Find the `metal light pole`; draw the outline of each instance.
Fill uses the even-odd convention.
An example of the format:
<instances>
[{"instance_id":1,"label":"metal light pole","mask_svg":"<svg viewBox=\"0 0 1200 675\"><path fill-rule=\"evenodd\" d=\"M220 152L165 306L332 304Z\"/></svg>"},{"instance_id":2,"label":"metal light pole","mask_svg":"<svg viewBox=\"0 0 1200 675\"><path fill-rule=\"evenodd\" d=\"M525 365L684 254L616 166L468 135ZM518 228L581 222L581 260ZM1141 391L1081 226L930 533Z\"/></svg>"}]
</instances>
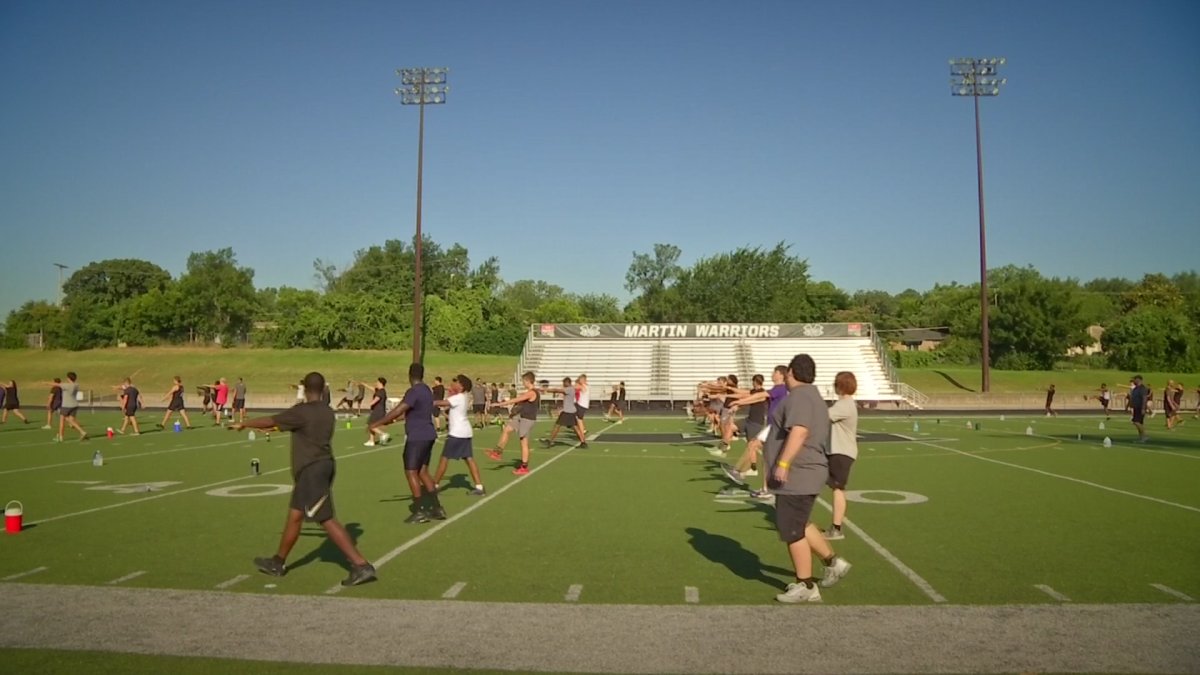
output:
<instances>
[{"instance_id":1,"label":"metal light pole","mask_svg":"<svg viewBox=\"0 0 1200 675\"><path fill-rule=\"evenodd\" d=\"M413 336L412 361L423 364L423 315L422 296L423 273L422 252L423 246L421 225L422 201L424 107L428 104L444 104L450 87L445 84L449 68L444 67L396 69L404 85L394 91L400 96L402 105L419 105L419 131L417 181L415 255L413 311Z\"/></svg>"},{"instance_id":2,"label":"metal light pole","mask_svg":"<svg viewBox=\"0 0 1200 675\"><path fill-rule=\"evenodd\" d=\"M69 268L68 266L60 263L53 263L54 266L58 268L59 278L59 284L58 304L61 309L63 302L63 274L64 270Z\"/></svg>"},{"instance_id":3,"label":"metal light pole","mask_svg":"<svg viewBox=\"0 0 1200 675\"><path fill-rule=\"evenodd\" d=\"M951 72L951 93L955 96L971 96L974 101L979 219L980 263L981 290L980 295L981 309L982 393L990 392L990 343L986 248L986 238L983 169L979 101L980 96L998 96L1002 85L1006 84L1007 79L997 77L999 68L1006 64L1006 58L957 58L949 60Z\"/></svg>"}]
</instances>

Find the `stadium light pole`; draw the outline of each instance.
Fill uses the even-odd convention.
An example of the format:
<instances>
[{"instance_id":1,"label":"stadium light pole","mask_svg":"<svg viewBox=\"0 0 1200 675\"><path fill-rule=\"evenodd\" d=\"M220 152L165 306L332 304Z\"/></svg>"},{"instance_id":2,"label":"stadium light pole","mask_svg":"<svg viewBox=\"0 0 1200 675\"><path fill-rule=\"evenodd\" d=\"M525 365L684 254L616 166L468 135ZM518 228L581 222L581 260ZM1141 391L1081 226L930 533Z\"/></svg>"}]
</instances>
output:
<instances>
[{"instance_id":1,"label":"stadium light pole","mask_svg":"<svg viewBox=\"0 0 1200 675\"><path fill-rule=\"evenodd\" d=\"M58 288L59 291L58 296L58 304L61 309L63 302L63 273L65 269L69 269L67 265L59 263L52 263L58 270L59 281Z\"/></svg>"},{"instance_id":2,"label":"stadium light pole","mask_svg":"<svg viewBox=\"0 0 1200 675\"><path fill-rule=\"evenodd\" d=\"M975 133L977 160L981 291L980 295L981 311L982 393L990 392L990 340L987 277L986 238L983 167L979 100L981 96L998 96L1001 87L1008 80L998 77L999 68L1007 63L1005 57L956 58L949 60L951 75L951 92L953 96L970 96L974 99Z\"/></svg>"},{"instance_id":3,"label":"stadium light pole","mask_svg":"<svg viewBox=\"0 0 1200 675\"><path fill-rule=\"evenodd\" d=\"M417 105L419 109L419 126L417 178L413 315L413 334L412 361L423 364L423 314L422 295L423 291L422 234L422 201L424 110L426 104L444 104L449 90L446 80L449 69L444 67L427 68L405 68L396 70L404 86L394 89L404 105Z\"/></svg>"}]
</instances>

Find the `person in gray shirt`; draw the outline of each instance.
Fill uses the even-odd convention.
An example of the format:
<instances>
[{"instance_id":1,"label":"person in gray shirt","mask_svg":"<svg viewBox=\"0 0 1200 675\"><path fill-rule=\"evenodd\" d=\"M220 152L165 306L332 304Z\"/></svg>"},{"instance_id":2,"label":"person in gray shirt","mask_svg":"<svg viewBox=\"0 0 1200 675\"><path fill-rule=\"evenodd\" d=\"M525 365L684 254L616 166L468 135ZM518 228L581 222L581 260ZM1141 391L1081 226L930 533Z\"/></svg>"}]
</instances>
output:
<instances>
[{"instance_id":1,"label":"person in gray shirt","mask_svg":"<svg viewBox=\"0 0 1200 675\"><path fill-rule=\"evenodd\" d=\"M821 597L812 568L812 554L816 554L825 566L825 574L819 585L826 588L837 583L852 568L849 563L835 554L819 528L811 522L812 508L829 475L828 454L831 428L828 408L813 383L815 379L815 363L809 354L798 354L790 362L785 378L789 395L773 410L769 434L765 447L765 464L771 471L768 486L776 498L776 525L781 539L786 545L795 570L796 582L789 584L784 592L776 596L777 601L785 603L820 602Z\"/></svg>"},{"instance_id":2,"label":"person in gray shirt","mask_svg":"<svg viewBox=\"0 0 1200 675\"><path fill-rule=\"evenodd\" d=\"M233 413L238 416L238 423L244 423L246 414L246 399L247 387L244 382L243 378L239 377L234 387L233 409Z\"/></svg>"}]
</instances>

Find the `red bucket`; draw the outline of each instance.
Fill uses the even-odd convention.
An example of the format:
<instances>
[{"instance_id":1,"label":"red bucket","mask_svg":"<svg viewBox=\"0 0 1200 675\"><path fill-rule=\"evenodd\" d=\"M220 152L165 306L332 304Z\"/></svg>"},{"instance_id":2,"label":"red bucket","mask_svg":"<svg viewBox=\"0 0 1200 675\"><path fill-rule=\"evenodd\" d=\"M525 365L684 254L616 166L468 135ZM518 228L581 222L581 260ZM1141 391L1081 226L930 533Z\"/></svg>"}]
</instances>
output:
<instances>
[{"instance_id":1,"label":"red bucket","mask_svg":"<svg viewBox=\"0 0 1200 675\"><path fill-rule=\"evenodd\" d=\"M17 534L23 529L23 505L18 501L9 501L4 510L5 520L5 531L9 534Z\"/></svg>"}]
</instances>

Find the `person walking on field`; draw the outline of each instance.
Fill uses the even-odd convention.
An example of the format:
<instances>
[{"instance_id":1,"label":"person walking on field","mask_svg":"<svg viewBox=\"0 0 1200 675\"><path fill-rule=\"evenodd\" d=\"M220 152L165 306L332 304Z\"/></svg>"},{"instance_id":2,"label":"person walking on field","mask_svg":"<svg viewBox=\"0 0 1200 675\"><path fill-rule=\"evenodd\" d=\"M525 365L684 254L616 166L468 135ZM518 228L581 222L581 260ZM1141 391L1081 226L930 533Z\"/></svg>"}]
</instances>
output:
<instances>
[{"instance_id":1,"label":"person walking on field","mask_svg":"<svg viewBox=\"0 0 1200 675\"><path fill-rule=\"evenodd\" d=\"M184 399L184 387L180 376L176 375L173 379L173 384L171 388L163 398L163 400L168 402L167 410L164 414L162 421L157 425L161 428L165 428L173 414L178 414L183 420L186 428L191 429L192 427L190 420L185 408Z\"/></svg>"},{"instance_id":2,"label":"person walking on field","mask_svg":"<svg viewBox=\"0 0 1200 675\"><path fill-rule=\"evenodd\" d=\"M1144 429L1146 409L1150 390L1143 384L1143 378L1139 375L1133 378L1133 387L1129 395L1129 400L1131 412L1131 421L1138 433L1137 443L1145 443L1149 440Z\"/></svg>"},{"instance_id":3,"label":"person walking on field","mask_svg":"<svg viewBox=\"0 0 1200 675\"><path fill-rule=\"evenodd\" d=\"M447 418L448 436L433 481L440 491L440 486L451 459L463 460L466 464L474 486L469 494L475 496L484 496L485 492L477 465L473 457L473 428L470 422L468 411L468 396L472 388L472 381L466 376L460 374L450 381L450 396L445 400L434 400L434 406L447 409Z\"/></svg>"},{"instance_id":4,"label":"person walking on field","mask_svg":"<svg viewBox=\"0 0 1200 675\"><path fill-rule=\"evenodd\" d=\"M625 400L625 384L623 381L613 386L609 401L609 407L607 412L604 417L604 421L609 421L614 417L621 421L624 421L624 415L623 408Z\"/></svg>"},{"instance_id":5,"label":"person walking on field","mask_svg":"<svg viewBox=\"0 0 1200 675\"><path fill-rule=\"evenodd\" d=\"M59 426L56 440L60 441L64 439L65 427L69 425L80 434L79 441L85 441L89 439L89 435L78 422L77 417L80 390L77 381L77 374L73 371L67 373L67 381L63 387L63 406L59 414Z\"/></svg>"},{"instance_id":6,"label":"person walking on field","mask_svg":"<svg viewBox=\"0 0 1200 675\"><path fill-rule=\"evenodd\" d=\"M829 410L813 383L815 379L815 363L808 354L798 354L789 364L786 379L789 394L774 410L765 451L766 465L771 467L771 490L776 496L775 519L780 538L785 544L794 567L796 581L775 599L783 603L820 602L821 594L813 574L812 556L816 554L826 568L820 586L826 588L833 586L851 570L851 564L837 556L819 529L811 521L812 508L829 475L827 453L830 431Z\"/></svg>"},{"instance_id":7,"label":"person walking on field","mask_svg":"<svg viewBox=\"0 0 1200 675\"><path fill-rule=\"evenodd\" d=\"M320 402L326 383L321 373L311 372L302 380L307 400L279 414L232 424L229 428L233 430L274 428L291 433L291 469L294 485L285 525L276 554L270 557L255 558L254 563L257 569L265 574L281 577L287 574L286 560L299 537L304 519L308 518L320 524L329 538L352 564L348 577L341 582L342 586L355 586L376 579L376 570L360 553L346 528L336 519L332 491L336 467L332 451L335 415L328 405Z\"/></svg>"},{"instance_id":8,"label":"person walking on field","mask_svg":"<svg viewBox=\"0 0 1200 675\"><path fill-rule=\"evenodd\" d=\"M21 420L25 424L29 424L29 421L22 412L20 404L18 386L15 380L9 380L3 386L4 391L3 404L3 411L0 415L0 424L6 423L10 413Z\"/></svg>"},{"instance_id":9,"label":"person walking on field","mask_svg":"<svg viewBox=\"0 0 1200 675\"><path fill-rule=\"evenodd\" d=\"M1110 419L1111 391L1107 387L1106 383L1102 383L1099 390L1099 400L1105 415L1106 419Z\"/></svg>"},{"instance_id":10,"label":"person walking on field","mask_svg":"<svg viewBox=\"0 0 1200 675\"><path fill-rule=\"evenodd\" d=\"M1054 384L1050 384L1046 392L1045 409L1045 413L1047 417L1056 417L1057 413L1052 409L1054 397L1056 393L1056 389Z\"/></svg>"},{"instance_id":11,"label":"person walking on field","mask_svg":"<svg viewBox=\"0 0 1200 675\"><path fill-rule=\"evenodd\" d=\"M505 406L510 410L508 420L502 430L501 435L496 447L487 451L488 457L494 461L501 461L503 452L511 433L516 433L520 441L521 459L519 466L513 471L514 475L523 476L529 474L529 458L530 454L529 437L536 421L541 399L541 393L536 386L536 376L531 370L522 375L523 392L506 402Z\"/></svg>"},{"instance_id":12,"label":"person walking on field","mask_svg":"<svg viewBox=\"0 0 1200 675\"><path fill-rule=\"evenodd\" d=\"M829 461L829 477L827 484L832 490L833 496L832 525L825 533L827 540L839 540L844 538L842 527L847 505L847 501L845 493L852 467L858 455L857 436L858 410L854 398L857 388L856 378L852 372L842 371L835 376L834 386L838 399L829 410L831 425L831 439Z\"/></svg>"},{"instance_id":13,"label":"person walking on field","mask_svg":"<svg viewBox=\"0 0 1200 675\"><path fill-rule=\"evenodd\" d=\"M140 435L136 414L140 406L140 392L133 384L130 378L125 378L122 385L120 398L123 415L123 421L118 433L124 435L126 429L131 423L134 435Z\"/></svg>"},{"instance_id":14,"label":"person walking on field","mask_svg":"<svg viewBox=\"0 0 1200 675\"><path fill-rule=\"evenodd\" d=\"M386 409L388 394L386 389L387 379L383 377L379 377L374 385L372 397L369 404L369 413L367 429L368 439L363 445L370 448L378 444L387 443L390 439L389 435L385 432L375 429L376 424L384 419L387 411Z\"/></svg>"},{"instance_id":15,"label":"person walking on field","mask_svg":"<svg viewBox=\"0 0 1200 675\"><path fill-rule=\"evenodd\" d=\"M245 421L246 413L246 401L247 387L244 382L243 378L239 377L234 387L233 402L231 417L231 421L233 416L237 416L239 423Z\"/></svg>"},{"instance_id":16,"label":"person walking on field","mask_svg":"<svg viewBox=\"0 0 1200 675\"><path fill-rule=\"evenodd\" d=\"M543 388L542 393L562 394L563 398L562 410L559 414L548 438L542 439L541 444L546 448L552 447L561 428L569 429L574 432L579 440L578 448L588 449L586 438L577 422L576 389L570 378L564 378L562 388Z\"/></svg>"},{"instance_id":17,"label":"person walking on field","mask_svg":"<svg viewBox=\"0 0 1200 675\"><path fill-rule=\"evenodd\" d=\"M54 416L62 407L63 397L63 391L60 378L54 378L47 401L47 420L42 430L52 430L52 424Z\"/></svg>"},{"instance_id":18,"label":"person walking on field","mask_svg":"<svg viewBox=\"0 0 1200 675\"><path fill-rule=\"evenodd\" d=\"M371 423L370 430L377 430L403 416L406 436L403 453L404 473L413 498L411 512L405 523L426 523L431 519L446 520L447 514L440 502L435 485L428 471L437 434L433 424L433 402L432 391L424 382L424 366L419 363L412 363L408 370L410 386L400 403L379 421Z\"/></svg>"}]
</instances>

